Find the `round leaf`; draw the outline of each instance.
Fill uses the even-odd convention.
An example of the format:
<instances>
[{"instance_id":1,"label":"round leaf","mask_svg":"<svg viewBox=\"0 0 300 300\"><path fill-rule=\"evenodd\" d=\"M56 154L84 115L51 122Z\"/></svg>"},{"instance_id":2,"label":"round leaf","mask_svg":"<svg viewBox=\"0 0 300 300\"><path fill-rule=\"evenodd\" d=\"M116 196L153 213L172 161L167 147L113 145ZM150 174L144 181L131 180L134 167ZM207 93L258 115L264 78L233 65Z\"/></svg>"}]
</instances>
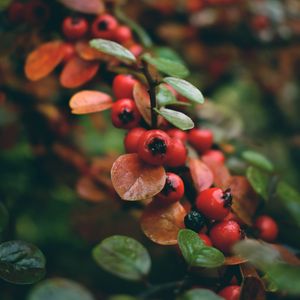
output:
<instances>
[{"instance_id":1,"label":"round leaf","mask_svg":"<svg viewBox=\"0 0 300 300\"><path fill-rule=\"evenodd\" d=\"M95 76L98 71L99 67L99 62L91 61L85 61L80 58L76 56L75 56L68 61L64 67L60 76L60 82L63 87L68 88L74 88L79 87L90 80Z\"/></svg>"},{"instance_id":2,"label":"round leaf","mask_svg":"<svg viewBox=\"0 0 300 300\"><path fill-rule=\"evenodd\" d=\"M213 175L211 171L207 166L207 165L203 163L200 159L196 159L192 158L193 159L189 159L189 167L193 182L197 191L200 192L210 187L213 183Z\"/></svg>"},{"instance_id":3,"label":"round leaf","mask_svg":"<svg viewBox=\"0 0 300 300\"><path fill-rule=\"evenodd\" d=\"M217 249L213 247L209 247L205 246L203 241L199 238L198 234L193 231L189 229L181 229L178 234L178 241L179 247L187 263L191 266L197 267L201 267L214 268L223 265L225 259L223 254Z\"/></svg>"},{"instance_id":4,"label":"round leaf","mask_svg":"<svg viewBox=\"0 0 300 300\"><path fill-rule=\"evenodd\" d=\"M82 59L90 61L90 60L103 59L104 59L104 54L101 53L95 49L90 47L89 43L85 41L78 41L75 46L76 51L77 53Z\"/></svg>"},{"instance_id":5,"label":"round leaf","mask_svg":"<svg viewBox=\"0 0 300 300\"><path fill-rule=\"evenodd\" d=\"M182 295L177 298L177 300L223 300L223 298L219 296L210 290L197 288L195 289L193 289L186 292Z\"/></svg>"},{"instance_id":6,"label":"round leaf","mask_svg":"<svg viewBox=\"0 0 300 300\"><path fill-rule=\"evenodd\" d=\"M93 300L95 299L92 295L87 289L76 282L72 281L68 279L60 278L53 278L44 281L40 283L32 289L28 297L28 300Z\"/></svg>"},{"instance_id":7,"label":"round leaf","mask_svg":"<svg viewBox=\"0 0 300 300\"><path fill-rule=\"evenodd\" d=\"M94 48L103 53L105 53L117 58L125 63L133 63L137 62L135 57L129 50L117 43L109 40L101 39L94 39L90 41L90 46Z\"/></svg>"},{"instance_id":8,"label":"round leaf","mask_svg":"<svg viewBox=\"0 0 300 300\"><path fill-rule=\"evenodd\" d=\"M111 107L113 103L112 98L108 94L96 91L85 90L77 93L72 97L69 103L70 108L72 109L72 113L75 114L84 114L98 112L105 110Z\"/></svg>"},{"instance_id":9,"label":"round leaf","mask_svg":"<svg viewBox=\"0 0 300 300\"><path fill-rule=\"evenodd\" d=\"M97 15L102 13L103 11L104 13L104 5L102 0L90 0L86 1L78 0L58 0L67 7L76 11L89 14L95 14Z\"/></svg>"},{"instance_id":10,"label":"round leaf","mask_svg":"<svg viewBox=\"0 0 300 300\"><path fill-rule=\"evenodd\" d=\"M173 245L177 244L177 236L180 229L184 227L184 218L186 214L186 211L182 205L178 202L168 205L163 205L158 201L152 201L145 209L141 218L141 226L143 231L148 238L154 242L158 244L165 245Z\"/></svg>"},{"instance_id":11,"label":"round leaf","mask_svg":"<svg viewBox=\"0 0 300 300\"><path fill-rule=\"evenodd\" d=\"M39 280L44 276L45 272L45 258L42 252L35 246L26 242L22 241L14 240L15 241L10 241L0 244L0 277L5 280L12 283L19 284L31 284Z\"/></svg>"},{"instance_id":12,"label":"round leaf","mask_svg":"<svg viewBox=\"0 0 300 300\"><path fill-rule=\"evenodd\" d=\"M9 215L7 210L3 203L1 201L0 204L0 233L4 230L7 224L9 219Z\"/></svg>"},{"instance_id":13,"label":"round leaf","mask_svg":"<svg viewBox=\"0 0 300 300\"><path fill-rule=\"evenodd\" d=\"M158 193L163 189L165 182L166 178L165 169L161 166L154 166L147 164L140 160L137 154L126 154L119 157L114 163L111 170L111 175L112 183L116 191L122 199L131 201L142 200L147 199L152 197Z\"/></svg>"},{"instance_id":14,"label":"round leaf","mask_svg":"<svg viewBox=\"0 0 300 300\"><path fill-rule=\"evenodd\" d=\"M105 239L93 249L93 257L99 266L105 270L113 274L125 279L132 280L140 280L148 274L151 266L151 260L149 255L146 249L139 242L134 239L125 236L115 235Z\"/></svg>"},{"instance_id":15,"label":"round leaf","mask_svg":"<svg viewBox=\"0 0 300 300\"><path fill-rule=\"evenodd\" d=\"M36 81L40 79L45 77L54 70L57 65L62 61L64 57L63 44L61 41L50 41L52 42L45 43L40 46L28 55L25 64L25 74L27 78L33 81Z\"/></svg>"},{"instance_id":16,"label":"round leaf","mask_svg":"<svg viewBox=\"0 0 300 300\"><path fill-rule=\"evenodd\" d=\"M187 68L182 64L176 61L160 57L158 58L150 57L152 56L148 53L147 53L142 56L142 59L146 61L148 63L153 66L158 70L168 75L177 77L181 77L183 78L189 75L189 72Z\"/></svg>"},{"instance_id":17,"label":"round leaf","mask_svg":"<svg viewBox=\"0 0 300 300\"><path fill-rule=\"evenodd\" d=\"M249 163L257 167L269 172L273 172L274 171L274 167L272 163L263 155L254 151L244 151L242 154L243 159Z\"/></svg>"},{"instance_id":18,"label":"round leaf","mask_svg":"<svg viewBox=\"0 0 300 300\"><path fill-rule=\"evenodd\" d=\"M189 100L200 104L204 103L204 98L202 94L199 89L198 89L190 83L189 82L182 79L177 78L173 77L167 77L162 80L172 86L178 93L184 96L189 99Z\"/></svg>"},{"instance_id":19,"label":"round leaf","mask_svg":"<svg viewBox=\"0 0 300 300\"><path fill-rule=\"evenodd\" d=\"M166 105L175 104L180 101L177 101L175 95L163 84L162 84L158 86L158 91L156 95L157 102L159 107L166 106ZM186 102L181 102L184 103Z\"/></svg>"},{"instance_id":20,"label":"round leaf","mask_svg":"<svg viewBox=\"0 0 300 300\"><path fill-rule=\"evenodd\" d=\"M159 110L155 108L155 111L162 116L170 123L176 127L182 130L186 130L191 129L194 127L194 123L191 118L184 114L184 113L161 107Z\"/></svg>"},{"instance_id":21,"label":"round leaf","mask_svg":"<svg viewBox=\"0 0 300 300\"><path fill-rule=\"evenodd\" d=\"M255 191L266 200L268 199L268 179L269 179L266 173L263 172L259 169L252 166L251 166L249 167L248 168L246 174L248 180Z\"/></svg>"}]
</instances>

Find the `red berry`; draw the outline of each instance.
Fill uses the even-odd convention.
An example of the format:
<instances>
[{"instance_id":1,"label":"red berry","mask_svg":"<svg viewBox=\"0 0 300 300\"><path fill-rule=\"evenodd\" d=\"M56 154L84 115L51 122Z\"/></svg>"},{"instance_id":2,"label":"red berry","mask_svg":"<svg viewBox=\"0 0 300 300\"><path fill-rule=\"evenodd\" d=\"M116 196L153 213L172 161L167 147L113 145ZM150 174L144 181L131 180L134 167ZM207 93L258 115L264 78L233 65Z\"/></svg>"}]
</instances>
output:
<instances>
[{"instance_id":1,"label":"red berry","mask_svg":"<svg viewBox=\"0 0 300 300\"><path fill-rule=\"evenodd\" d=\"M231 220L235 221L240 225L245 225L245 223L239 218L237 218L239 217L232 212L228 212L230 213L224 218L224 222L226 219L227 221Z\"/></svg>"},{"instance_id":2,"label":"red berry","mask_svg":"<svg viewBox=\"0 0 300 300\"><path fill-rule=\"evenodd\" d=\"M118 128L130 129L135 127L139 124L141 117L141 116L133 100L124 98L126 99L121 99L117 101L113 104L111 113L112 121L113 125Z\"/></svg>"},{"instance_id":3,"label":"red berry","mask_svg":"<svg viewBox=\"0 0 300 300\"><path fill-rule=\"evenodd\" d=\"M133 98L133 90L134 86L137 82L137 80L130 75L120 74L116 76L115 76L113 81L112 86L114 94L117 99L126 98L134 99Z\"/></svg>"},{"instance_id":4,"label":"red berry","mask_svg":"<svg viewBox=\"0 0 300 300\"><path fill-rule=\"evenodd\" d=\"M193 129L189 132L188 136L188 140L191 145L199 152L203 153L211 148L213 143L213 134L211 130L207 129Z\"/></svg>"},{"instance_id":5,"label":"red berry","mask_svg":"<svg viewBox=\"0 0 300 300\"><path fill-rule=\"evenodd\" d=\"M138 142L143 133L147 131L145 129L140 127L136 127L136 128L131 129L127 134L124 140L124 142L125 148L127 153L137 153L138 149Z\"/></svg>"},{"instance_id":6,"label":"red berry","mask_svg":"<svg viewBox=\"0 0 300 300\"><path fill-rule=\"evenodd\" d=\"M251 21L251 25L254 30L261 30L267 28L269 25L269 20L267 16L261 15L255 15Z\"/></svg>"},{"instance_id":7,"label":"red berry","mask_svg":"<svg viewBox=\"0 0 300 300\"><path fill-rule=\"evenodd\" d=\"M118 25L118 23L116 19L112 16L108 14L103 14L105 15L98 16L93 22L91 26L91 32L93 37L98 38L109 39L113 39L114 37L114 33Z\"/></svg>"},{"instance_id":8,"label":"red berry","mask_svg":"<svg viewBox=\"0 0 300 300\"><path fill-rule=\"evenodd\" d=\"M171 129L170 129L166 131L169 136L174 139L180 139L184 144L187 140L187 133L185 131L175 128Z\"/></svg>"},{"instance_id":9,"label":"red berry","mask_svg":"<svg viewBox=\"0 0 300 300\"><path fill-rule=\"evenodd\" d=\"M212 246L212 243L210 239L206 234L200 233L198 234L199 236L206 246Z\"/></svg>"},{"instance_id":10,"label":"red berry","mask_svg":"<svg viewBox=\"0 0 300 300\"><path fill-rule=\"evenodd\" d=\"M129 51L132 52L135 57L138 57L143 51L143 47L139 44L134 44L129 47Z\"/></svg>"},{"instance_id":11,"label":"red berry","mask_svg":"<svg viewBox=\"0 0 300 300\"><path fill-rule=\"evenodd\" d=\"M169 148L171 143L171 139L164 131L160 130L149 130L142 135L139 140L138 153L141 159L150 164L156 165L160 165L164 164L167 160L169 153L170 149Z\"/></svg>"},{"instance_id":12,"label":"red berry","mask_svg":"<svg viewBox=\"0 0 300 300\"><path fill-rule=\"evenodd\" d=\"M223 221L214 225L210 231L209 236L214 246L223 252L227 254L229 254L233 245L242 238L241 230L239 224L232 220L228 220L230 221Z\"/></svg>"},{"instance_id":13,"label":"red berry","mask_svg":"<svg viewBox=\"0 0 300 300\"><path fill-rule=\"evenodd\" d=\"M225 158L224 153L219 150L215 150L211 149L203 153L202 158L204 158L205 159L206 157L218 163L223 163L225 162Z\"/></svg>"},{"instance_id":14,"label":"red berry","mask_svg":"<svg viewBox=\"0 0 300 300\"><path fill-rule=\"evenodd\" d=\"M171 139L169 150L168 157L166 161L166 165L170 167L177 167L182 166L185 164L187 157L187 151L185 146L181 140L177 139Z\"/></svg>"},{"instance_id":15,"label":"red berry","mask_svg":"<svg viewBox=\"0 0 300 300\"><path fill-rule=\"evenodd\" d=\"M174 202L178 201L183 197L184 193L184 184L181 178L177 175L169 172L165 174L167 175L165 185L163 189L160 193L156 195L156 199L157 199L166 204L174 203Z\"/></svg>"},{"instance_id":16,"label":"red berry","mask_svg":"<svg viewBox=\"0 0 300 300\"><path fill-rule=\"evenodd\" d=\"M88 23L86 19L82 17L66 17L63 22L62 25L62 30L65 36L69 39L79 39L81 38L87 33L88 29Z\"/></svg>"},{"instance_id":17,"label":"red berry","mask_svg":"<svg viewBox=\"0 0 300 300\"><path fill-rule=\"evenodd\" d=\"M63 48L64 56L63 61L66 62L72 57L75 55L76 51L74 45L70 43L64 43Z\"/></svg>"},{"instance_id":18,"label":"red berry","mask_svg":"<svg viewBox=\"0 0 300 300\"><path fill-rule=\"evenodd\" d=\"M24 19L24 12L25 6L23 3L19 2L14 2L9 6L8 11L8 20L13 23L19 23L23 21Z\"/></svg>"},{"instance_id":19,"label":"red berry","mask_svg":"<svg viewBox=\"0 0 300 300\"><path fill-rule=\"evenodd\" d=\"M196 206L198 210L202 213L208 218L215 220L221 220L225 218L229 214L232 201L231 193L228 191L223 192L223 190L219 188L210 188L205 190L204 190L197 196L196 201Z\"/></svg>"},{"instance_id":20,"label":"red berry","mask_svg":"<svg viewBox=\"0 0 300 300\"><path fill-rule=\"evenodd\" d=\"M123 43L127 42L132 39L132 34L131 29L127 26L118 26L114 32L114 39L119 43Z\"/></svg>"},{"instance_id":21,"label":"red berry","mask_svg":"<svg viewBox=\"0 0 300 300\"><path fill-rule=\"evenodd\" d=\"M48 5L38 0L33 0L29 2L26 5L25 9L26 19L29 23L34 24L40 23L44 22L48 20L50 16L50 13Z\"/></svg>"},{"instance_id":22,"label":"red berry","mask_svg":"<svg viewBox=\"0 0 300 300\"><path fill-rule=\"evenodd\" d=\"M236 285L231 285L222 289L218 294L218 295L222 297L226 300L239 300L240 296L240 290L241 290L240 286Z\"/></svg>"},{"instance_id":23,"label":"red berry","mask_svg":"<svg viewBox=\"0 0 300 300\"><path fill-rule=\"evenodd\" d=\"M278 232L278 227L276 222L270 217L266 215L260 215L256 220L254 226L255 227L258 229L259 233L259 237L264 240L268 242L272 242L276 239Z\"/></svg>"}]
</instances>

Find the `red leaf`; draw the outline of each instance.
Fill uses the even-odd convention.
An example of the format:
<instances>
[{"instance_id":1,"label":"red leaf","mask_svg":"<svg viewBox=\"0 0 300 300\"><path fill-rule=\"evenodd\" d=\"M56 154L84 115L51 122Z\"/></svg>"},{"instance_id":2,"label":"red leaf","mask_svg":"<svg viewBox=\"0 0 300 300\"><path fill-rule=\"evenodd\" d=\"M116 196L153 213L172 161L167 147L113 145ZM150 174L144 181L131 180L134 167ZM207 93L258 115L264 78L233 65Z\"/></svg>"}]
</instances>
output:
<instances>
[{"instance_id":1,"label":"red leaf","mask_svg":"<svg viewBox=\"0 0 300 300\"><path fill-rule=\"evenodd\" d=\"M229 257L225 257L225 260L224 265L238 265L246 262L247 260L247 259L239 257L240 256L227 256Z\"/></svg>"},{"instance_id":2,"label":"red leaf","mask_svg":"<svg viewBox=\"0 0 300 300\"><path fill-rule=\"evenodd\" d=\"M101 14L103 11L104 13L104 5L102 0L87 0L89 1L81 0L58 0L67 7L76 11L78 11L84 13L97 14Z\"/></svg>"},{"instance_id":3,"label":"red leaf","mask_svg":"<svg viewBox=\"0 0 300 300\"><path fill-rule=\"evenodd\" d=\"M145 209L142 216L141 221L141 226L143 231L148 238L154 242L158 244L165 245L173 245L177 244L177 236L180 229L184 228L184 218L187 212L184 208L179 202L169 205L163 205L158 201L152 201Z\"/></svg>"},{"instance_id":4,"label":"red leaf","mask_svg":"<svg viewBox=\"0 0 300 300\"><path fill-rule=\"evenodd\" d=\"M25 65L25 73L27 78L33 81L35 81L45 77L54 70L57 65L62 61L64 57L63 44L61 41L56 40L43 44L29 54L26 60Z\"/></svg>"},{"instance_id":5,"label":"red leaf","mask_svg":"<svg viewBox=\"0 0 300 300\"><path fill-rule=\"evenodd\" d=\"M166 178L165 169L161 166L154 166L147 164L140 160L137 154L126 154L119 157L115 162L112 167L111 172L111 177L113 185L116 191L122 199L131 201L142 200L152 197L158 193L163 189L165 182Z\"/></svg>"},{"instance_id":6,"label":"red leaf","mask_svg":"<svg viewBox=\"0 0 300 300\"><path fill-rule=\"evenodd\" d=\"M211 171L207 166L207 165L203 163L200 159L196 159L193 158L189 159L189 167L194 184L197 191L200 192L208 188L212 185L213 181L213 175Z\"/></svg>"},{"instance_id":7,"label":"red leaf","mask_svg":"<svg viewBox=\"0 0 300 300\"><path fill-rule=\"evenodd\" d=\"M257 208L258 203L258 199L257 195L249 183L245 176L233 176L231 182L229 186L231 188L231 192L233 196L233 200L232 209L239 219L240 219L246 224L250 226L252 225L252 218Z\"/></svg>"},{"instance_id":8,"label":"red leaf","mask_svg":"<svg viewBox=\"0 0 300 300\"><path fill-rule=\"evenodd\" d=\"M97 184L89 177L81 177L78 181L76 185L76 189L79 196L85 200L96 203L103 201L108 199L109 196L105 193L101 187L97 186Z\"/></svg>"},{"instance_id":9,"label":"red leaf","mask_svg":"<svg viewBox=\"0 0 300 300\"><path fill-rule=\"evenodd\" d=\"M206 156L207 157L203 157L203 161L209 168L212 171L214 180L214 184L218 187L223 188L221 189L226 189L228 188L231 181L231 176L229 171L227 167L222 163L216 161L210 157Z\"/></svg>"},{"instance_id":10,"label":"red leaf","mask_svg":"<svg viewBox=\"0 0 300 300\"><path fill-rule=\"evenodd\" d=\"M70 88L75 88L80 86L92 79L96 74L99 68L99 62L91 61L85 61L80 58L76 56L74 57L73 57L66 63L60 76L60 82L63 87Z\"/></svg>"},{"instance_id":11,"label":"red leaf","mask_svg":"<svg viewBox=\"0 0 300 300\"><path fill-rule=\"evenodd\" d=\"M111 107L113 103L111 98L110 95L101 92L95 91L84 90L77 93L72 97L69 103L70 108L72 109L72 113L75 114L84 114L97 112L105 110Z\"/></svg>"},{"instance_id":12,"label":"red leaf","mask_svg":"<svg viewBox=\"0 0 300 300\"><path fill-rule=\"evenodd\" d=\"M76 51L77 53L82 59L90 61L91 60L102 59L106 57L105 54L104 54L93 48L89 46L88 42L82 41L78 41L75 46Z\"/></svg>"}]
</instances>

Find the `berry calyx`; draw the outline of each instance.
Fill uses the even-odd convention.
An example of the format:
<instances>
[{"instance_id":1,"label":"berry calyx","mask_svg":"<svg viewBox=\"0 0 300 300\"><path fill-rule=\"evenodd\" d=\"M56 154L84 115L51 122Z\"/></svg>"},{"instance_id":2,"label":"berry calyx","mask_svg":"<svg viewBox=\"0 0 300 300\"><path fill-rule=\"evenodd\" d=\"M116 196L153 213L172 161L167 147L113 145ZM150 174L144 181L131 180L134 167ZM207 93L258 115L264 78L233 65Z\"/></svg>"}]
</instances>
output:
<instances>
[{"instance_id":1,"label":"berry calyx","mask_svg":"<svg viewBox=\"0 0 300 300\"><path fill-rule=\"evenodd\" d=\"M278 232L278 227L276 222L270 217L266 215L260 215L255 221L254 226L258 231L258 236L262 239L268 242L272 242L277 238Z\"/></svg>"},{"instance_id":2,"label":"berry calyx","mask_svg":"<svg viewBox=\"0 0 300 300\"><path fill-rule=\"evenodd\" d=\"M242 236L241 229L238 223L232 220L228 220L230 221L223 221L219 223L216 223L211 229L209 233L209 236L214 246L223 252L227 254L231 252L232 247L237 241L241 240Z\"/></svg>"},{"instance_id":3,"label":"berry calyx","mask_svg":"<svg viewBox=\"0 0 300 300\"><path fill-rule=\"evenodd\" d=\"M179 167L184 165L186 161L187 157L187 151L185 146L181 140L177 139L171 139L171 143L170 144L168 157L166 161L166 165L170 167Z\"/></svg>"},{"instance_id":4,"label":"berry calyx","mask_svg":"<svg viewBox=\"0 0 300 300\"><path fill-rule=\"evenodd\" d=\"M212 242L208 236L209 235L207 235L203 233L199 233L198 235L202 241L203 241L206 246L210 247L212 246Z\"/></svg>"},{"instance_id":5,"label":"berry calyx","mask_svg":"<svg viewBox=\"0 0 300 300\"><path fill-rule=\"evenodd\" d=\"M139 124L141 117L141 116L136 106L134 101L132 99L128 99L124 98L126 99L121 99L115 102L112 107L111 116L113 125L118 128L130 129L135 127Z\"/></svg>"},{"instance_id":6,"label":"berry calyx","mask_svg":"<svg viewBox=\"0 0 300 300\"><path fill-rule=\"evenodd\" d=\"M184 193L184 184L181 178L177 175L173 173L167 171L166 176L166 180L165 185L161 192L160 193L156 195L156 200L157 199L166 204L174 203L178 201L183 197Z\"/></svg>"},{"instance_id":7,"label":"berry calyx","mask_svg":"<svg viewBox=\"0 0 300 300\"><path fill-rule=\"evenodd\" d=\"M86 19L82 17L68 17L64 19L62 26L62 30L65 36L69 39L79 39L81 38L87 33L88 29L88 23Z\"/></svg>"},{"instance_id":8,"label":"berry calyx","mask_svg":"<svg viewBox=\"0 0 300 300\"><path fill-rule=\"evenodd\" d=\"M226 300L239 300L240 296L241 287L237 285L231 285L222 289L218 294L218 295L222 297Z\"/></svg>"},{"instance_id":9,"label":"berry calyx","mask_svg":"<svg viewBox=\"0 0 300 300\"><path fill-rule=\"evenodd\" d=\"M213 134L211 130L207 129L201 129L193 128L188 134L188 140L189 142L198 152L203 153L207 151L212 147L213 143Z\"/></svg>"},{"instance_id":10,"label":"berry calyx","mask_svg":"<svg viewBox=\"0 0 300 300\"><path fill-rule=\"evenodd\" d=\"M206 223L206 218L199 212L195 210L192 210L185 216L184 221L185 227L194 231L198 233L205 225Z\"/></svg>"},{"instance_id":11,"label":"berry calyx","mask_svg":"<svg viewBox=\"0 0 300 300\"><path fill-rule=\"evenodd\" d=\"M114 33L118 25L117 21L113 16L108 14L103 14L105 15L98 16L93 22L91 26L91 32L93 37L98 38L109 39L113 39L114 37Z\"/></svg>"},{"instance_id":12,"label":"berry calyx","mask_svg":"<svg viewBox=\"0 0 300 300\"><path fill-rule=\"evenodd\" d=\"M138 151L139 157L146 162L150 164L156 165L160 165L164 164L167 160L170 149L169 149L171 141L170 137L162 130L149 130L142 135L139 140Z\"/></svg>"},{"instance_id":13,"label":"berry calyx","mask_svg":"<svg viewBox=\"0 0 300 300\"><path fill-rule=\"evenodd\" d=\"M115 76L112 84L112 88L115 96L117 99L126 98L134 99L133 98L133 90L134 86L137 82L137 80L132 76L130 75L120 74L116 76Z\"/></svg>"},{"instance_id":14,"label":"berry calyx","mask_svg":"<svg viewBox=\"0 0 300 300\"><path fill-rule=\"evenodd\" d=\"M232 201L232 197L229 189L224 192L219 188L210 188L205 190L204 190L197 196L196 201L196 206L198 210L202 213L208 218L215 220L221 220L225 218L229 214Z\"/></svg>"},{"instance_id":15,"label":"berry calyx","mask_svg":"<svg viewBox=\"0 0 300 300\"><path fill-rule=\"evenodd\" d=\"M124 145L127 153L137 153L138 149L138 143L140 138L144 132L146 132L145 128L137 127L130 130L125 137L124 141Z\"/></svg>"}]
</instances>

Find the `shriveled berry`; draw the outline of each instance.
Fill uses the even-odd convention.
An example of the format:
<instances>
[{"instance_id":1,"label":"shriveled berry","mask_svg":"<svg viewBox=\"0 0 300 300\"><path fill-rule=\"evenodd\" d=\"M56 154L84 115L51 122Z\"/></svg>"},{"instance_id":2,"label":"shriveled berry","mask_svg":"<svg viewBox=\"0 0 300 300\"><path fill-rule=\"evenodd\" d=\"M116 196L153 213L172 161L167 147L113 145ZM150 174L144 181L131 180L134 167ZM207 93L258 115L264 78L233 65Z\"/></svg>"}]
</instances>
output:
<instances>
[{"instance_id":1,"label":"shriveled berry","mask_svg":"<svg viewBox=\"0 0 300 300\"><path fill-rule=\"evenodd\" d=\"M192 210L185 216L184 221L185 227L194 231L198 233L205 225L206 224L206 220L204 216L199 212L195 210Z\"/></svg>"},{"instance_id":2,"label":"shriveled berry","mask_svg":"<svg viewBox=\"0 0 300 300\"><path fill-rule=\"evenodd\" d=\"M162 202L166 204L173 203L180 200L183 197L184 193L184 184L181 178L177 175L173 173L167 171L166 176L166 180L165 185L163 189L160 193L156 195L156 199L158 199Z\"/></svg>"}]
</instances>

